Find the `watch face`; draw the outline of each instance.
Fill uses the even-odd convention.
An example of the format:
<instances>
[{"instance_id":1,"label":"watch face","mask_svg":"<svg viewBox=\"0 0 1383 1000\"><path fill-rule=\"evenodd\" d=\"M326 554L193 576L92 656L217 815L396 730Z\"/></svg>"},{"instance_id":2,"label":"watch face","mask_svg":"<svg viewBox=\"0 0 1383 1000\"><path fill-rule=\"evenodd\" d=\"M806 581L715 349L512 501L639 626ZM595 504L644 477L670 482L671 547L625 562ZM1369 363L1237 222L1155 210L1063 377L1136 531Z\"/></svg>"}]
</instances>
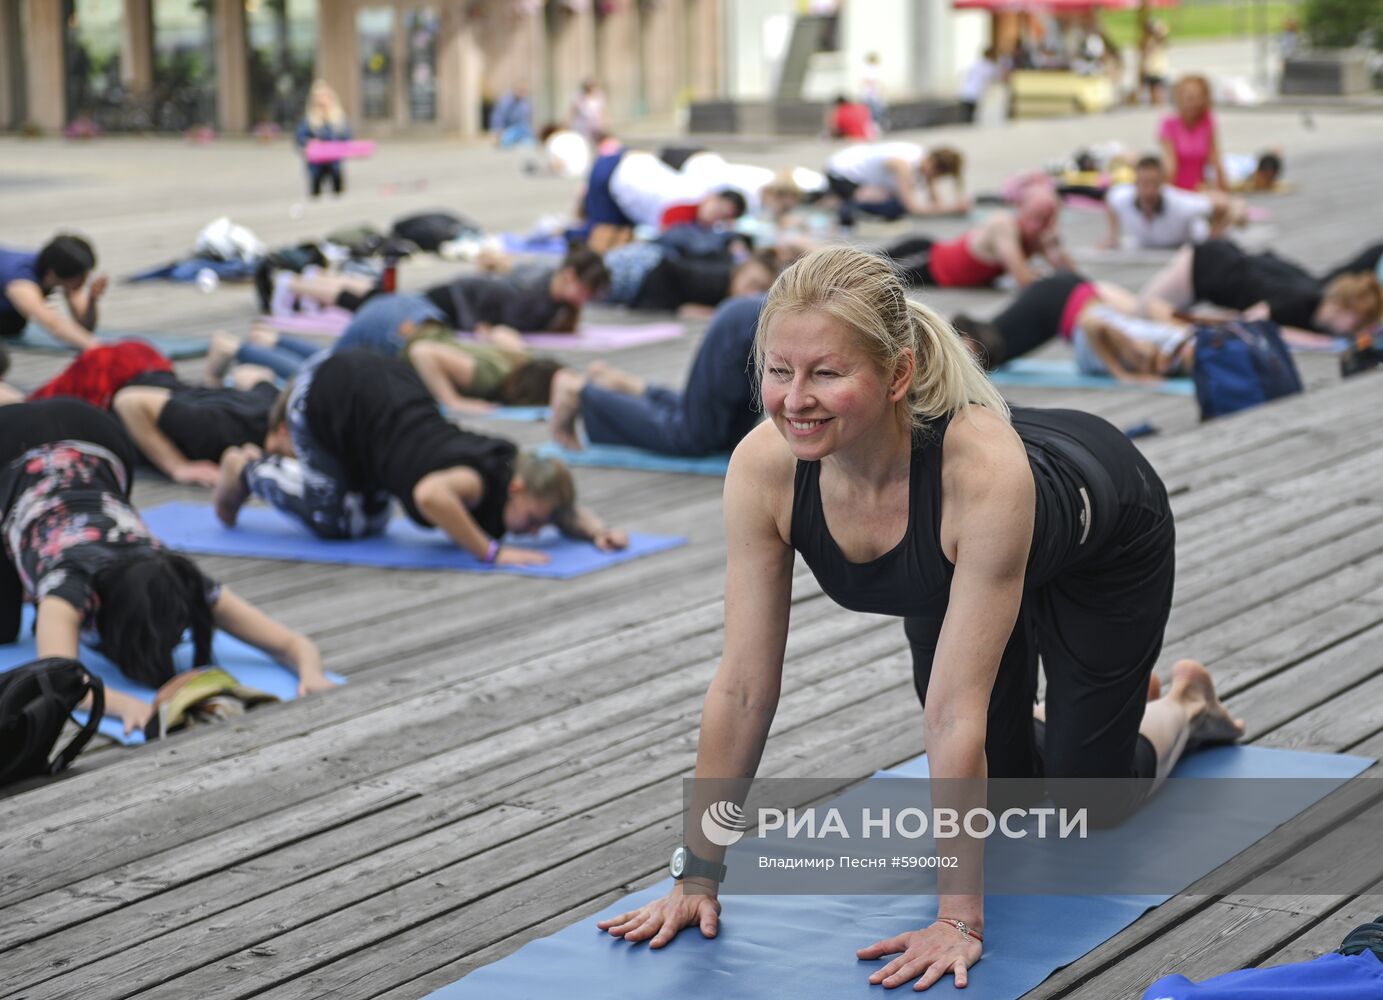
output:
<instances>
[{"instance_id":1,"label":"watch face","mask_svg":"<svg viewBox=\"0 0 1383 1000\"><path fill-rule=\"evenodd\" d=\"M685 869L686 855L686 851L685 847L679 847L673 853L670 866L672 878L681 878Z\"/></svg>"}]
</instances>

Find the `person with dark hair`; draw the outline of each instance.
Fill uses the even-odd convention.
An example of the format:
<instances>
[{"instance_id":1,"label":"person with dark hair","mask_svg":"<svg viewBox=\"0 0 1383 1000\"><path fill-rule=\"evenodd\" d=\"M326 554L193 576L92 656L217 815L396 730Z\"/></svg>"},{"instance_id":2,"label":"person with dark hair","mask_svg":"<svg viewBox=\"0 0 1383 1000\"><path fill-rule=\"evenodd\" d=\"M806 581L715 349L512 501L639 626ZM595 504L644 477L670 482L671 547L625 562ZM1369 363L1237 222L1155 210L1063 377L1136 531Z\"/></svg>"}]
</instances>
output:
<instances>
[{"instance_id":1,"label":"person with dark hair","mask_svg":"<svg viewBox=\"0 0 1383 1000\"><path fill-rule=\"evenodd\" d=\"M1121 246L1126 238L1137 248L1175 248L1200 239L1220 237L1231 226L1241 226L1247 223L1247 203L1218 191L1202 192L1187 191L1167 183L1163 160L1151 155L1140 158L1136 164L1134 184L1116 184L1105 193L1106 214L1109 227L1104 246L1114 248Z\"/></svg>"},{"instance_id":2,"label":"person with dark hair","mask_svg":"<svg viewBox=\"0 0 1383 1000\"><path fill-rule=\"evenodd\" d=\"M828 114L826 126L831 138L861 141L871 141L877 137L878 130L869 106L861 102L853 101L842 94L837 96Z\"/></svg>"},{"instance_id":3,"label":"person with dark hair","mask_svg":"<svg viewBox=\"0 0 1383 1000\"><path fill-rule=\"evenodd\" d=\"M782 267L782 256L773 248L737 255L726 253L713 256L693 257L681 254L657 242L635 242L610 250L605 257L611 276L610 289L604 301L643 311L679 311L686 307L704 308L717 306L728 298L766 292Z\"/></svg>"},{"instance_id":4,"label":"person with dark hair","mask_svg":"<svg viewBox=\"0 0 1383 1000\"><path fill-rule=\"evenodd\" d=\"M254 495L324 539L352 539L379 535L388 526L392 499L397 499L410 519L421 526L439 528L461 548L487 564L534 565L548 561L544 554L502 541L506 533L528 534L551 522L570 537L588 540L603 550L625 548L628 535L608 528L593 513L575 504L575 486L569 470L560 462L520 453L510 441L464 431L447 420L417 374L402 360L354 350L311 358L275 404L263 450L251 446L230 449L222 458L220 479L213 494L216 514L232 528L244 503Z\"/></svg>"},{"instance_id":5,"label":"person with dark hair","mask_svg":"<svg viewBox=\"0 0 1383 1000\"><path fill-rule=\"evenodd\" d=\"M107 279L103 274L87 283L95 264L94 251L86 239L63 233L53 239L36 253L0 248L0 338L18 338L30 321L36 323L59 341L78 349L85 349L97 343L93 334L97 324L97 303L107 288ZM48 302L49 296L58 289L62 290L71 316L63 315Z\"/></svg>"},{"instance_id":6,"label":"person with dark hair","mask_svg":"<svg viewBox=\"0 0 1383 1000\"><path fill-rule=\"evenodd\" d=\"M280 661L298 673L300 695L330 688L317 648L309 639L280 625L223 586L205 577L191 560L163 549L149 532L129 500L135 460L134 446L114 417L76 399L53 399L8 407L0 420L0 524L4 558L0 563L0 642L15 642L19 636L21 605L26 599L36 604L37 657L79 657L79 640L95 646L135 682L157 688L175 675L173 653L187 631L193 636L193 667L211 664L213 631L218 627ZM116 691L106 691L106 710L124 721L126 733L144 727L153 707Z\"/></svg>"},{"instance_id":7,"label":"person with dark hair","mask_svg":"<svg viewBox=\"0 0 1383 1000\"><path fill-rule=\"evenodd\" d=\"M580 420L591 443L631 446L670 455L696 456L731 451L757 423L756 386L751 364L753 343L764 294L733 298L718 309L697 352L684 388L680 391L657 385L599 363L590 366L584 376L565 368L553 380L551 429L554 438L567 448L580 448L575 425Z\"/></svg>"},{"instance_id":8,"label":"person with dark hair","mask_svg":"<svg viewBox=\"0 0 1383 1000\"><path fill-rule=\"evenodd\" d=\"M610 275L601 257L585 246L572 248L556 268L519 268L506 275L490 274L465 275L424 291L423 297L452 329L482 333L492 328L503 327L519 332L575 332L582 306L605 291L610 282Z\"/></svg>"},{"instance_id":9,"label":"person with dark hair","mask_svg":"<svg viewBox=\"0 0 1383 1000\"><path fill-rule=\"evenodd\" d=\"M663 208L658 220L658 227L664 231L683 226L693 226L712 229L720 225L732 222L745 214L749 204L741 192L730 187L724 187L703 198L670 204Z\"/></svg>"},{"instance_id":10,"label":"person with dark hair","mask_svg":"<svg viewBox=\"0 0 1383 1000\"><path fill-rule=\"evenodd\" d=\"M409 341L404 350L404 356L440 405L450 413L485 413L497 406L545 406L549 402L553 377L563 364L551 358L533 356L520 338L501 335L488 342L459 340L450 329L421 333Z\"/></svg>"}]
</instances>

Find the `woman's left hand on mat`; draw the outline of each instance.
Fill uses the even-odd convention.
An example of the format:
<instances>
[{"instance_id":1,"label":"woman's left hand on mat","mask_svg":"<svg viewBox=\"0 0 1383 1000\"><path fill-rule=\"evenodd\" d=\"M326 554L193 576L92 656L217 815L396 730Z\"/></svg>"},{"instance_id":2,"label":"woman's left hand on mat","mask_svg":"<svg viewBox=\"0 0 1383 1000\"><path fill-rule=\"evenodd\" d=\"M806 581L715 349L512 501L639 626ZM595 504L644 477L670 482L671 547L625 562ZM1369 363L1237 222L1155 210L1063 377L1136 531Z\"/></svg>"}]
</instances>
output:
<instances>
[{"instance_id":1,"label":"woman's left hand on mat","mask_svg":"<svg viewBox=\"0 0 1383 1000\"><path fill-rule=\"evenodd\" d=\"M613 529L603 529L595 534L592 540L593 544L601 551L609 551L622 550L628 546L629 539L626 531Z\"/></svg>"},{"instance_id":2,"label":"woman's left hand on mat","mask_svg":"<svg viewBox=\"0 0 1383 1000\"><path fill-rule=\"evenodd\" d=\"M881 984L891 989L915 979L914 989L920 991L929 988L949 973L954 974L956 987L964 988L968 981L968 969L980 960L982 949L980 942L961 933L951 924L939 922L925 929L909 932L876 942L858 951L856 956L862 960L873 960L889 954L902 953L869 977L870 984Z\"/></svg>"},{"instance_id":3,"label":"woman's left hand on mat","mask_svg":"<svg viewBox=\"0 0 1383 1000\"><path fill-rule=\"evenodd\" d=\"M322 673L318 672L299 677L298 696L301 697L327 691L336 686L337 682L331 680Z\"/></svg>"}]
</instances>

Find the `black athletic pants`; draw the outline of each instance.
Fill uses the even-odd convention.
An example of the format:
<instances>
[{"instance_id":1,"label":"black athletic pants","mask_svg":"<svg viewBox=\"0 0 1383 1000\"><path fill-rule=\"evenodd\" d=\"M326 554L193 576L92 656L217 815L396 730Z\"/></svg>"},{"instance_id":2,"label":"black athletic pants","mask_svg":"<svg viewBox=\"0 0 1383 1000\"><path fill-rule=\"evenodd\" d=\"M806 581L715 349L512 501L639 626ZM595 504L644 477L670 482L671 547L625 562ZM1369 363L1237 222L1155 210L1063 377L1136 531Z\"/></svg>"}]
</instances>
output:
<instances>
[{"instance_id":1,"label":"black athletic pants","mask_svg":"<svg viewBox=\"0 0 1383 1000\"><path fill-rule=\"evenodd\" d=\"M1095 503L1094 523L1104 522L1092 553L1048 580L1032 581L1024 595L1018 619L1002 657L989 704L986 750L990 778L1133 779L1114 792L1107 781L1099 786L1099 801L1059 802L1064 805L1089 808L1091 825L1115 824L1138 808L1156 776L1156 751L1139 732L1150 676L1160 654L1173 591L1175 533L1166 491L1142 455L1118 432L1096 427L1091 417L1086 453L1078 458ZM904 624L913 651L915 689L924 704L942 621L910 617ZM1031 716L1037 695L1039 654L1047 681L1045 727ZM1112 524L1098 508L1114 509Z\"/></svg>"},{"instance_id":2,"label":"black athletic pants","mask_svg":"<svg viewBox=\"0 0 1383 1000\"><path fill-rule=\"evenodd\" d=\"M929 285L936 284L929 266L930 250L936 241L926 237L910 237L882 250L883 255L891 259L897 264L905 278L912 285Z\"/></svg>"},{"instance_id":3,"label":"black athletic pants","mask_svg":"<svg viewBox=\"0 0 1383 1000\"><path fill-rule=\"evenodd\" d=\"M727 258L688 258L668 255L646 276L635 297L633 307L640 310L675 311L684 304L717 305L727 297L734 264Z\"/></svg>"},{"instance_id":4,"label":"black athletic pants","mask_svg":"<svg viewBox=\"0 0 1383 1000\"><path fill-rule=\"evenodd\" d=\"M1353 258L1332 270L1322 280L1323 284L1328 284L1338 277L1353 273L1376 273L1383 254L1383 243L1376 243L1366 248Z\"/></svg>"},{"instance_id":5,"label":"black athletic pants","mask_svg":"<svg viewBox=\"0 0 1383 1000\"><path fill-rule=\"evenodd\" d=\"M339 161L329 163L317 164L310 166L310 184L312 197L318 197L327 181L331 183L334 193L341 194L344 187L343 174Z\"/></svg>"}]
</instances>

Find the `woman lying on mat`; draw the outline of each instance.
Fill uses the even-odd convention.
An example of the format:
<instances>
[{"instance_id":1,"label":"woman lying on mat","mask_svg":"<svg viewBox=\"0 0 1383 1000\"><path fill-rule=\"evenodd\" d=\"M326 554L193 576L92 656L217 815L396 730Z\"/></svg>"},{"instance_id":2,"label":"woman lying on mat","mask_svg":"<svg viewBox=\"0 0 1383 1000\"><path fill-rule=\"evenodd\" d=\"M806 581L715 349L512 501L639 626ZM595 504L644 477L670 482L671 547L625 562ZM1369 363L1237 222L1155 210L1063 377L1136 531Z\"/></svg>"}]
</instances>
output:
<instances>
[{"instance_id":1,"label":"woman lying on mat","mask_svg":"<svg viewBox=\"0 0 1383 1000\"><path fill-rule=\"evenodd\" d=\"M1350 338L1375 326L1383 315L1383 290L1368 264L1371 259L1376 263L1381 248L1371 246L1321 280L1294 262L1270 252L1250 255L1229 240L1217 239L1182 248L1144 287L1139 297L1144 313L1163 320L1202 302L1241 312L1248 319L1270 318L1284 327Z\"/></svg>"},{"instance_id":2,"label":"woman lying on mat","mask_svg":"<svg viewBox=\"0 0 1383 1000\"><path fill-rule=\"evenodd\" d=\"M907 301L898 275L881 258L846 247L816 251L783 272L765 302L756 342L766 420L734 452L724 493L728 553L724 654L704 704L696 777L749 781L760 761L781 688L795 555L799 551L826 593L848 609L903 617L912 652L915 687L923 706L932 779L966 779L969 789L988 778L1127 778L1094 799L1049 786L1059 805L1078 804L1098 826L1129 816L1189 747L1239 738L1244 727L1219 703L1208 671L1192 660L1177 662L1166 697L1153 677L1173 594L1174 530L1167 495L1151 466L1121 432L1098 417L1071 410L1010 410L951 328L927 307ZM865 961L896 955L868 978L875 985L928 987L950 973L960 987L981 955L984 924L982 842L963 835L939 841L959 867L940 870L939 913L930 925L870 944L856 954ZM611 934L662 948L685 926L716 934L723 853L693 824L675 871L682 881L664 898L599 924ZM958 782L932 788L940 807L985 805L984 791L955 793ZM1047 675L1047 702L1036 706L1038 655Z\"/></svg>"},{"instance_id":3,"label":"woman lying on mat","mask_svg":"<svg viewBox=\"0 0 1383 1000\"><path fill-rule=\"evenodd\" d=\"M756 386L751 363L756 324L765 297L761 294L729 300L717 310L698 349L683 390L679 392L596 361L582 374L564 368L552 380L551 431L556 442L572 450L581 448L576 425L580 420L591 443L628 446L675 456L701 456L732 451L759 419Z\"/></svg>"},{"instance_id":4,"label":"woman lying on mat","mask_svg":"<svg viewBox=\"0 0 1383 1000\"><path fill-rule=\"evenodd\" d=\"M190 385L179 380L168 358L141 341L129 340L90 348L73 360L61 373L28 395L31 401L58 398L75 398L115 414L144 458L173 482L211 487L217 480L217 461L228 447L263 441L269 412L277 393L267 369L239 365L211 385ZM23 401L22 393L13 399L0 392L0 403ZM232 384L224 384L227 374Z\"/></svg>"},{"instance_id":5,"label":"woman lying on mat","mask_svg":"<svg viewBox=\"0 0 1383 1000\"><path fill-rule=\"evenodd\" d=\"M585 247L577 247L570 250L557 267L516 267L508 273L467 275L427 290L423 295L455 330L475 332L501 326L525 333L545 332L568 333L576 331L582 306L605 292L609 285L610 276L601 257Z\"/></svg>"},{"instance_id":6,"label":"woman lying on mat","mask_svg":"<svg viewBox=\"0 0 1383 1000\"><path fill-rule=\"evenodd\" d=\"M555 359L532 355L520 337L505 329L493 330L485 341L462 341L449 329L439 329L429 325L408 340L404 355L438 403L450 413L485 413L497 406L546 406L550 401L554 376L564 366Z\"/></svg>"},{"instance_id":7,"label":"woman lying on mat","mask_svg":"<svg viewBox=\"0 0 1383 1000\"><path fill-rule=\"evenodd\" d=\"M551 522L569 537L588 540L604 551L627 546L627 534L607 528L593 513L575 504L575 486L568 469L558 461L519 454L512 442L465 431L447 421L417 374L406 363L359 350L311 358L276 403L265 447L232 449L223 458L214 497L217 516L231 527L251 494L301 522L318 537L336 539L363 538L384 532L394 498L417 525L439 528L459 546L487 564L534 565L547 562L545 554L500 541L507 533L528 534Z\"/></svg>"},{"instance_id":8,"label":"woman lying on mat","mask_svg":"<svg viewBox=\"0 0 1383 1000\"><path fill-rule=\"evenodd\" d=\"M79 658L79 638L95 645L132 680L156 689L175 675L173 652L188 631L193 635L193 667L211 664L213 630L220 628L297 671L300 695L329 689L318 650L310 640L276 622L232 592L204 576L191 560L161 548L143 523L128 497L136 456L129 440L114 417L75 399L57 399L16 405L0 412L0 525L5 557L0 563L0 642L15 642L19 638L21 607L25 599L36 603L37 655ZM143 727L151 715L151 705L108 689L105 709L123 720L127 733Z\"/></svg>"},{"instance_id":9,"label":"woman lying on mat","mask_svg":"<svg viewBox=\"0 0 1383 1000\"><path fill-rule=\"evenodd\" d=\"M766 292L781 269L784 255L772 248L736 256L728 253L713 257L686 257L657 243L632 242L608 251L605 259L612 277L606 302L644 311L678 312L683 315L709 315L717 305L729 298Z\"/></svg>"}]
</instances>

